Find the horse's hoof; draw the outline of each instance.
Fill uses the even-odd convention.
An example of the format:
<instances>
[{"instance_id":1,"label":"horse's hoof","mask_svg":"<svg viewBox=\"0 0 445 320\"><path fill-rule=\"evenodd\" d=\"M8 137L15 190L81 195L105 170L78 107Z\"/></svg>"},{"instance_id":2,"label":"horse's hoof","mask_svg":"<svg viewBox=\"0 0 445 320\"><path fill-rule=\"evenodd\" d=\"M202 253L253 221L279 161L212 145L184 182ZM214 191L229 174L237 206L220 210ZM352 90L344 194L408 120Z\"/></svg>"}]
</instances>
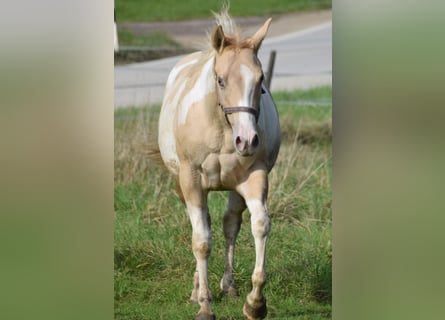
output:
<instances>
[{"instance_id":1,"label":"horse's hoof","mask_svg":"<svg viewBox=\"0 0 445 320\"><path fill-rule=\"evenodd\" d=\"M267 312L266 299L263 299L263 300L259 302L252 305L247 302L244 304L243 309L243 313L245 317L249 320L258 320L266 318Z\"/></svg>"},{"instance_id":2,"label":"horse's hoof","mask_svg":"<svg viewBox=\"0 0 445 320\"><path fill-rule=\"evenodd\" d=\"M200 313L196 316L195 320L216 320L215 315L213 314Z\"/></svg>"},{"instance_id":3,"label":"horse's hoof","mask_svg":"<svg viewBox=\"0 0 445 320\"><path fill-rule=\"evenodd\" d=\"M192 294L189 300L191 304L197 304L199 303L198 298L197 296Z\"/></svg>"},{"instance_id":4,"label":"horse's hoof","mask_svg":"<svg viewBox=\"0 0 445 320\"><path fill-rule=\"evenodd\" d=\"M238 293L235 287L235 284L233 278L231 281L230 278L223 277L221 280L220 285L220 287L222 291L224 296L233 297L235 298L238 297Z\"/></svg>"},{"instance_id":5,"label":"horse's hoof","mask_svg":"<svg viewBox=\"0 0 445 320\"><path fill-rule=\"evenodd\" d=\"M199 303L198 298L198 290L194 289L191 294L190 299L189 298L190 303L194 304L198 304Z\"/></svg>"},{"instance_id":6,"label":"horse's hoof","mask_svg":"<svg viewBox=\"0 0 445 320\"><path fill-rule=\"evenodd\" d=\"M229 287L229 288L223 291L223 294L228 297L234 298L238 298L239 297L238 293L236 289L232 287Z\"/></svg>"}]
</instances>

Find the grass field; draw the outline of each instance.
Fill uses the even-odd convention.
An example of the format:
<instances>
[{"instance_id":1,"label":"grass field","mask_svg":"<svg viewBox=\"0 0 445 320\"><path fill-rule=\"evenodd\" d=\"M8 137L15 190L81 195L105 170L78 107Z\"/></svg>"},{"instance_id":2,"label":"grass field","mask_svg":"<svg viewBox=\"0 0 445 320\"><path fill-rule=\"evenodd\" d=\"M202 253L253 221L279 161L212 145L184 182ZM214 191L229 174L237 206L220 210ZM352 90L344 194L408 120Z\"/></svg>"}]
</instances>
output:
<instances>
[{"instance_id":1,"label":"grass field","mask_svg":"<svg viewBox=\"0 0 445 320\"><path fill-rule=\"evenodd\" d=\"M119 40L120 45L129 46L139 46L162 47L171 47L178 48L181 46L176 42L169 36L163 33L153 33L140 35L136 35L128 31L118 28L118 32Z\"/></svg>"},{"instance_id":2,"label":"grass field","mask_svg":"<svg viewBox=\"0 0 445 320\"><path fill-rule=\"evenodd\" d=\"M270 174L270 193L268 205L272 219L272 228L268 244L267 263L268 281L265 290L269 311L268 319L331 319L331 237L332 219L331 206L331 123L332 115L330 102L332 91L330 87L309 90L274 94L279 111L283 137L280 153L275 167ZM199 307L188 302L192 287L195 262L191 248L191 227L184 208L175 194L174 183L168 173L158 166L148 151L156 142L159 107L119 110L115 114L115 319L193 319ZM251 287L251 274L254 264L254 244L250 229L250 216L247 210L242 214L244 218L237 244L235 263L235 275L240 298L235 300L225 298L220 294L219 283L224 267L224 240L222 232L222 217L226 204L227 194L222 192L212 192L209 198L209 206L212 219L213 248L209 263L209 280L214 299L213 309L218 319L243 319L242 308L245 298Z\"/></svg>"},{"instance_id":3,"label":"grass field","mask_svg":"<svg viewBox=\"0 0 445 320\"><path fill-rule=\"evenodd\" d=\"M196 0L181 1L173 0L151 1L141 0L115 0L115 7L118 21L163 21L184 20L196 18L209 18L210 11L219 11L224 1L220 0L208 0L210 1ZM332 0L277 0L273 1L267 0L250 0L236 1L232 0L230 6L230 11L233 16L259 16L299 10L310 10L326 8L331 8L332 4Z\"/></svg>"}]
</instances>

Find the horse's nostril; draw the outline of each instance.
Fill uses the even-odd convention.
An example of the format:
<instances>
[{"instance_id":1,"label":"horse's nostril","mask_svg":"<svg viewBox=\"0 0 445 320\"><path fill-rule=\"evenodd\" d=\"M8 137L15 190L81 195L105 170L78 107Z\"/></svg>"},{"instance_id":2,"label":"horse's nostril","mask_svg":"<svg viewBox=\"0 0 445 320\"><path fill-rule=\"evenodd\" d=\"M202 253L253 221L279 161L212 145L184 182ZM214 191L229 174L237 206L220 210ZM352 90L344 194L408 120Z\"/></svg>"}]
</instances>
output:
<instances>
[{"instance_id":1,"label":"horse's nostril","mask_svg":"<svg viewBox=\"0 0 445 320\"><path fill-rule=\"evenodd\" d=\"M245 148L245 144L241 138L240 136L237 136L235 140L235 144L236 144L238 150L243 151Z\"/></svg>"},{"instance_id":2,"label":"horse's nostril","mask_svg":"<svg viewBox=\"0 0 445 320\"><path fill-rule=\"evenodd\" d=\"M257 147L259 143L259 139L257 134L255 134L252 140L251 145L254 149L255 148Z\"/></svg>"}]
</instances>

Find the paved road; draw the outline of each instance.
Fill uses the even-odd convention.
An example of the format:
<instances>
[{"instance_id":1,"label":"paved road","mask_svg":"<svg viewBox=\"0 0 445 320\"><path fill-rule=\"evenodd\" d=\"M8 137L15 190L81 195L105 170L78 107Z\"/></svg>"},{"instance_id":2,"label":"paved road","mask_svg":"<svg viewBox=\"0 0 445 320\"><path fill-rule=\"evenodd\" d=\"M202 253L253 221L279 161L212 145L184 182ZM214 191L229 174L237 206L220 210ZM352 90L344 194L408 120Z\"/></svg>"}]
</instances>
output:
<instances>
[{"instance_id":1,"label":"paved road","mask_svg":"<svg viewBox=\"0 0 445 320\"><path fill-rule=\"evenodd\" d=\"M274 73L271 86L272 91L299 89L332 84L332 21L308 29L265 40L260 50L259 57L266 71L271 49L277 51ZM158 104L162 102L164 91L164 86L170 71L180 57L174 57L165 59L114 67L115 82L115 108L153 104Z\"/></svg>"}]
</instances>

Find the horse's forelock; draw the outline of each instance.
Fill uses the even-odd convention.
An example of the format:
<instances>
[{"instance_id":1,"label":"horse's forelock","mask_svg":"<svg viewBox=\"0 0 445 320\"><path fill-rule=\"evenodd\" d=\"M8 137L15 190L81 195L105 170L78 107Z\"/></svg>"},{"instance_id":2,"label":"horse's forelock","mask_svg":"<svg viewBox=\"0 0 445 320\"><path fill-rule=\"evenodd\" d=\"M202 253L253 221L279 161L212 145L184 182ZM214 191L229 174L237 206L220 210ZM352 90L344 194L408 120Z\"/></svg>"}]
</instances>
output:
<instances>
[{"instance_id":1,"label":"horse's forelock","mask_svg":"<svg viewBox=\"0 0 445 320\"><path fill-rule=\"evenodd\" d=\"M226 41L227 45L233 46L237 46L243 42L240 39L240 31L236 23L228 13L228 9L229 9L227 5L224 5L220 13L213 12L215 17L216 25L222 26ZM211 48L212 45L211 35L209 32L208 37L208 43Z\"/></svg>"},{"instance_id":2,"label":"horse's forelock","mask_svg":"<svg viewBox=\"0 0 445 320\"><path fill-rule=\"evenodd\" d=\"M228 4L225 4L222 8L220 13L217 13L213 12L214 16L215 16L216 22L217 25L221 25L223 28L224 33L231 35L235 35L239 34L239 30L237 25L236 23L228 13L229 9L229 8Z\"/></svg>"}]
</instances>

